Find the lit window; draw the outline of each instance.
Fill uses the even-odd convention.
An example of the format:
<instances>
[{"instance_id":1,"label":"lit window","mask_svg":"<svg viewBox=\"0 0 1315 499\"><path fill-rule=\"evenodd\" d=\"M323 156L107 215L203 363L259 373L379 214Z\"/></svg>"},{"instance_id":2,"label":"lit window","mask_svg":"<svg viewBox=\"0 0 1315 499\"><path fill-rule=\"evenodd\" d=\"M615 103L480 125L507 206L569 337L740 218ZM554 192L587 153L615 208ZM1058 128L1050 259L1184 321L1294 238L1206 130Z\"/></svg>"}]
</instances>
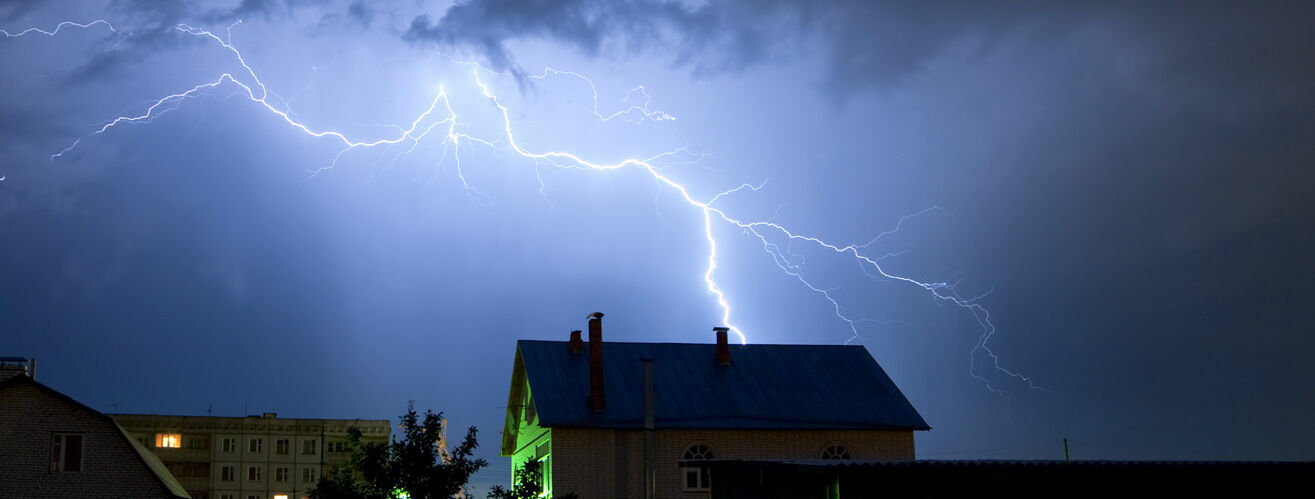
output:
<instances>
[{"instance_id":1,"label":"lit window","mask_svg":"<svg viewBox=\"0 0 1315 499\"><path fill-rule=\"evenodd\" d=\"M51 472L80 472L82 461L82 434L54 434L52 441L52 451Z\"/></svg>"},{"instance_id":2,"label":"lit window","mask_svg":"<svg viewBox=\"0 0 1315 499\"><path fill-rule=\"evenodd\" d=\"M681 468L682 488L687 491L710 491L710 476L709 469L705 466L687 466ZM702 444L696 444L687 448L681 458L686 461L693 461L714 459L714 453L708 445Z\"/></svg>"},{"instance_id":3,"label":"lit window","mask_svg":"<svg viewBox=\"0 0 1315 499\"><path fill-rule=\"evenodd\" d=\"M263 439L258 439L254 438L249 440L249 452L256 453L263 452Z\"/></svg>"},{"instance_id":4,"label":"lit window","mask_svg":"<svg viewBox=\"0 0 1315 499\"><path fill-rule=\"evenodd\" d=\"M289 495L285 494L277 494L273 496L273 499L289 499Z\"/></svg>"},{"instance_id":5,"label":"lit window","mask_svg":"<svg viewBox=\"0 0 1315 499\"><path fill-rule=\"evenodd\" d=\"M159 433L155 435L155 446L158 448L180 448L182 439L181 434L167 434Z\"/></svg>"},{"instance_id":6,"label":"lit window","mask_svg":"<svg viewBox=\"0 0 1315 499\"><path fill-rule=\"evenodd\" d=\"M821 459L852 459L852 455L848 448L842 445L832 445L825 448L821 454Z\"/></svg>"}]
</instances>

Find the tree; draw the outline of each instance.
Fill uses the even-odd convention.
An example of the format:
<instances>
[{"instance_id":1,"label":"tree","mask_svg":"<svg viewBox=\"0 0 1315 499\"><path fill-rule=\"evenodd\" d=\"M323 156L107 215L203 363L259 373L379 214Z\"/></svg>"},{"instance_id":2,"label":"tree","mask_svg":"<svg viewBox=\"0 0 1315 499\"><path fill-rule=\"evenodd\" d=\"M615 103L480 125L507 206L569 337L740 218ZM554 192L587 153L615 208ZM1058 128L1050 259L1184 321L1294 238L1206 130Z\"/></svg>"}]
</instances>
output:
<instances>
[{"instance_id":1,"label":"tree","mask_svg":"<svg viewBox=\"0 0 1315 499\"><path fill-rule=\"evenodd\" d=\"M472 455L477 445L477 427L471 426L462 442L451 449L446 461L440 458L442 450L439 445L443 429L442 414L426 410L422 420L415 410L413 402L409 402L406 415L401 416L402 439L387 443L362 443L360 431L353 428L347 432L353 451L350 459L321 478L310 497L317 499L380 499L395 498L428 499L448 498L462 491L472 474L488 465L484 459L473 459Z\"/></svg>"},{"instance_id":2,"label":"tree","mask_svg":"<svg viewBox=\"0 0 1315 499\"><path fill-rule=\"evenodd\" d=\"M495 485L486 496L489 499L537 499L542 493L542 475L541 463L537 460L528 460L523 467L515 471L513 487L509 490L499 485Z\"/></svg>"},{"instance_id":3,"label":"tree","mask_svg":"<svg viewBox=\"0 0 1315 499\"><path fill-rule=\"evenodd\" d=\"M515 471L513 487L509 490L499 486L494 486L487 495L487 499L539 499L543 493L542 461L532 459L526 462L523 467ZM565 495L554 494L554 497L565 499L576 499L577 497L573 492Z\"/></svg>"}]
</instances>

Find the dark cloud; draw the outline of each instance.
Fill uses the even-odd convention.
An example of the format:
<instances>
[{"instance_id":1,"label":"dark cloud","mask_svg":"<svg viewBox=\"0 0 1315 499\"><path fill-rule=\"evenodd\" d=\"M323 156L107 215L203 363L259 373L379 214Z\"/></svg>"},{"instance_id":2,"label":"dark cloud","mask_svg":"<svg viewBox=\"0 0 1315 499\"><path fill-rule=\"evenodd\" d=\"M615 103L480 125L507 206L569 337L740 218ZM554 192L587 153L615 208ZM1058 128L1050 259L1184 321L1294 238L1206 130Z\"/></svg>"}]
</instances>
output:
<instances>
[{"instance_id":1,"label":"dark cloud","mask_svg":"<svg viewBox=\"0 0 1315 499\"><path fill-rule=\"evenodd\" d=\"M21 18L36 7L40 5L40 0L0 0L0 17L7 21L11 21Z\"/></svg>"},{"instance_id":2,"label":"dark cloud","mask_svg":"<svg viewBox=\"0 0 1315 499\"><path fill-rule=\"evenodd\" d=\"M1261 9L1233 2L1195 2L1190 11L1156 3L1108 3L1088 6L1047 2L947 2L923 3L847 1L723 1L693 7L665 1L525 0L487 0L456 3L436 21L426 15L414 18L404 37L410 41L464 46L481 52L495 68L518 70L507 43L519 40L545 40L567 45L588 56L604 55L614 48L623 52L645 50L670 53L670 61L700 74L735 71L787 56L801 43L821 42L826 72L823 81L829 91L843 97L864 91L894 89L917 77L933 59L960 43L983 53L1012 37L1050 39L1061 37L1089 22L1110 22L1130 29L1126 36L1154 44L1159 52L1154 70L1192 87L1221 78L1234 81L1262 78L1272 84L1307 80L1283 75L1296 68L1299 77L1309 77L1312 60L1305 49L1315 43L1314 31L1300 26L1315 13L1310 3L1293 3Z\"/></svg>"},{"instance_id":3,"label":"dark cloud","mask_svg":"<svg viewBox=\"0 0 1315 499\"><path fill-rule=\"evenodd\" d=\"M300 8L324 6L329 0L243 0L240 4L235 7L227 9L209 9L199 16L201 21L206 24L225 23L262 18L267 19L282 15L287 15Z\"/></svg>"},{"instance_id":4,"label":"dark cloud","mask_svg":"<svg viewBox=\"0 0 1315 499\"><path fill-rule=\"evenodd\" d=\"M352 3L348 9L348 15L362 26L368 28L371 24L373 20L374 14L373 10L363 2L358 0Z\"/></svg>"},{"instance_id":5,"label":"dark cloud","mask_svg":"<svg viewBox=\"0 0 1315 499\"><path fill-rule=\"evenodd\" d=\"M695 7L656 1L603 2L587 0L550 1L534 0L494 0L456 4L436 22L424 15L414 19L404 37L411 41L426 41L465 46L481 51L498 69L515 69L514 57L507 50L508 41L538 39L566 44L589 56L598 56L613 44L623 50L655 50L671 52L672 61L699 74L741 70L782 56L810 35L821 35L829 46L827 65L831 85L848 93L867 87L887 88L901 84L927 60L958 39L974 33L990 34L1007 32L1046 16L1045 3L1034 9L971 3L952 5L890 5L867 2L737 1L715 2Z\"/></svg>"},{"instance_id":6,"label":"dark cloud","mask_svg":"<svg viewBox=\"0 0 1315 499\"><path fill-rule=\"evenodd\" d=\"M187 21L192 14L190 6L181 0L154 1L150 0L127 0L116 4L117 10L132 19L131 29L119 23L120 33L114 36L113 43L103 44L90 55L87 60L68 74L64 81L65 85L75 85L121 74L166 48L175 47L184 41L175 28L178 23Z\"/></svg>"},{"instance_id":7,"label":"dark cloud","mask_svg":"<svg viewBox=\"0 0 1315 499\"><path fill-rule=\"evenodd\" d=\"M427 41L471 47L483 53L495 68L517 71L514 58L507 48L507 42L524 39L544 39L566 44L587 55L598 56L613 42L624 50L640 50L661 46L675 49L675 60L701 70L717 70L741 68L759 62L783 39L782 34L797 31L808 19L799 19L810 7L780 2L756 2L751 5L735 2L717 3L691 8L668 2L634 1L602 2L587 0L546 1L540 0L492 0L455 4L437 22L424 15L414 18L404 37L413 42Z\"/></svg>"}]
</instances>

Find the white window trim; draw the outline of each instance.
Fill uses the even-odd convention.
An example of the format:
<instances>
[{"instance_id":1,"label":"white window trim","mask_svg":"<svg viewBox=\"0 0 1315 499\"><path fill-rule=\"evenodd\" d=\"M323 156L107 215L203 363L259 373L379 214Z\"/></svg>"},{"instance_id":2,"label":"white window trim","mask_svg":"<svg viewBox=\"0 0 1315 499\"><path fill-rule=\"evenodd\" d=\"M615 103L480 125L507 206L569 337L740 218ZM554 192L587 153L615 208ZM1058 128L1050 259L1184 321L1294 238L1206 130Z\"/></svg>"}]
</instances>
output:
<instances>
[{"instance_id":1,"label":"white window trim","mask_svg":"<svg viewBox=\"0 0 1315 499\"><path fill-rule=\"evenodd\" d=\"M59 455L59 460L55 462L52 454L51 467L51 471L55 473L79 473L83 472L85 467L86 441L86 437L84 433L70 432L54 432L52 436L52 446L51 451L54 452L55 439L58 439ZM76 470L67 470L68 466L68 437L75 436L79 438L78 451L78 465Z\"/></svg>"},{"instance_id":2,"label":"white window trim","mask_svg":"<svg viewBox=\"0 0 1315 499\"><path fill-rule=\"evenodd\" d=\"M682 466L679 470L680 481L682 491L695 492L707 492L711 490L711 470L704 466ZM682 461L691 459L689 455L693 449L699 447L703 448L700 453L703 459L716 459L716 451L711 445L704 442L697 442L686 446L681 455ZM695 487L689 487L689 477L692 472L695 476Z\"/></svg>"}]
</instances>

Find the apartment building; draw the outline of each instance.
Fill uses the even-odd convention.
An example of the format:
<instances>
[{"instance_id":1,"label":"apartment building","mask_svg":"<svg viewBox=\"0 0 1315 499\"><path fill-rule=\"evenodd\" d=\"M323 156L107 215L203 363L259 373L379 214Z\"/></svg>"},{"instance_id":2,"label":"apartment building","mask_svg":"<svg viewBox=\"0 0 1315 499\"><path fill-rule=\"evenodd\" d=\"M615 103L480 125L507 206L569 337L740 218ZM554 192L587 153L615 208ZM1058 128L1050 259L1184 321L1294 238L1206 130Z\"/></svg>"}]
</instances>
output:
<instances>
[{"instance_id":1,"label":"apartment building","mask_svg":"<svg viewBox=\"0 0 1315 499\"><path fill-rule=\"evenodd\" d=\"M388 442L391 430L389 420L290 419L277 417L276 413L266 413L260 416L236 417L184 416L138 414L119 414L111 415L134 439L157 456L194 499L291 499L307 497L322 475L349 457L352 451L347 436L348 429L355 427L360 431L364 442Z\"/></svg>"}]
</instances>

